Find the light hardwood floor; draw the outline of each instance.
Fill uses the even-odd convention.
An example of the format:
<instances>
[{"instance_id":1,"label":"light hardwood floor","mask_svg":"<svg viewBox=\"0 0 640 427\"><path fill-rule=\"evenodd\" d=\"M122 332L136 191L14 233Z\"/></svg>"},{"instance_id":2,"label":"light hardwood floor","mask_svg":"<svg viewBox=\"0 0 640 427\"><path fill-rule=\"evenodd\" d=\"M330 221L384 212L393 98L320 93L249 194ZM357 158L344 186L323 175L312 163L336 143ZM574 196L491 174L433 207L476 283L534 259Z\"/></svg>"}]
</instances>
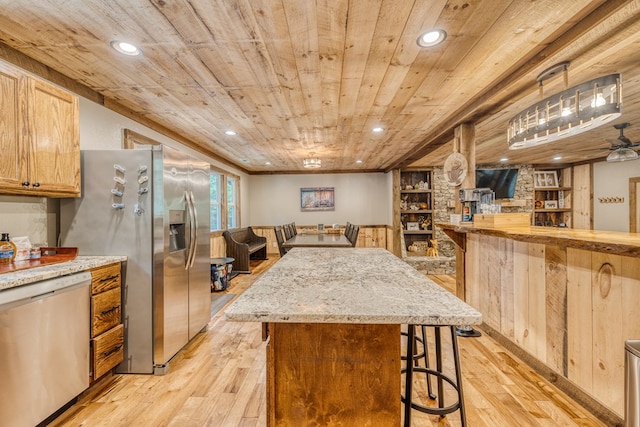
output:
<instances>
[{"instance_id":1,"label":"light hardwood floor","mask_svg":"<svg viewBox=\"0 0 640 427\"><path fill-rule=\"evenodd\" d=\"M171 361L169 373L163 376L141 375L115 375L100 382L50 425L56 426L165 426L266 427L265 356L265 344L261 339L261 325L254 323L237 323L225 321L221 310L211 320L207 331L198 335ZM468 426L473 427L524 426L601 426L605 425L485 334L479 338L463 338L459 340ZM227 292L239 295L279 258L273 256L270 260L252 264L252 275L240 275L233 279ZM442 419L414 411L413 426L461 426L457 412ZM456 285L452 276L429 276L448 290ZM424 380L417 377L415 387L424 390ZM450 360L445 360L445 369L449 366Z\"/></svg>"}]
</instances>

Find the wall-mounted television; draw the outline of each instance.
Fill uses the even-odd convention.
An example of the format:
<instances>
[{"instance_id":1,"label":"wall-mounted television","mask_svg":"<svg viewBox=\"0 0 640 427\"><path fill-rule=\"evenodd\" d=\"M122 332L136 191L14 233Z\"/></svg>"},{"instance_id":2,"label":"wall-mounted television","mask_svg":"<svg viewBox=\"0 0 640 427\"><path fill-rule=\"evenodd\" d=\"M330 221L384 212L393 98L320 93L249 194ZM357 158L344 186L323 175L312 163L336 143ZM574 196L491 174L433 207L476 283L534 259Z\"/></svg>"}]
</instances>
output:
<instances>
[{"instance_id":1,"label":"wall-mounted television","mask_svg":"<svg viewBox=\"0 0 640 427\"><path fill-rule=\"evenodd\" d=\"M518 173L518 169L514 168L515 169L476 169L476 188L489 188L495 192L495 199L510 199L514 198Z\"/></svg>"}]
</instances>

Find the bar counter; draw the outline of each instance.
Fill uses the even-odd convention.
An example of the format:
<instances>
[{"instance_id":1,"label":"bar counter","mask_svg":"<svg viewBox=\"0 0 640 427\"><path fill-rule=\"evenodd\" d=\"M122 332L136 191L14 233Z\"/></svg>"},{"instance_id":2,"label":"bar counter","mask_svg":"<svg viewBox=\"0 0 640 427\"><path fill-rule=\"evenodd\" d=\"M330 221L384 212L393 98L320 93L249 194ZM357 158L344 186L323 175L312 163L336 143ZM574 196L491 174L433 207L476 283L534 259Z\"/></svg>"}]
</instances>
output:
<instances>
[{"instance_id":1,"label":"bar counter","mask_svg":"<svg viewBox=\"0 0 640 427\"><path fill-rule=\"evenodd\" d=\"M267 379L268 425L359 425L382 426L401 425L400 324L458 325L479 324L482 319L480 313L383 248L295 248L290 251L224 311L226 319L233 321L268 322L269 340L267 347Z\"/></svg>"},{"instance_id":2,"label":"bar counter","mask_svg":"<svg viewBox=\"0 0 640 427\"><path fill-rule=\"evenodd\" d=\"M608 423L614 425L620 423L624 414L624 345L626 340L640 338L640 234L632 233L527 226L521 227L487 228L467 225L437 224L456 244L456 269L457 295L482 313L484 322L483 329L582 404Z\"/></svg>"},{"instance_id":3,"label":"bar counter","mask_svg":"<svg viewBox=\"0 0 640 427\"><path fill-rule=\"evenodd\" d=\"M463 233L473 233L491 236L508 238L514 240L526 242L547 244L551 242L555 245L562 247L568 247L628 256L640 257L640 233L631 233L611 231L585 230L566 228L529 226L531 227L505 227L497 228L479 227L471 225L457 225L445 223L438 223L435 225L441 228L446 232Z\"/></svg>"}]
</instances>

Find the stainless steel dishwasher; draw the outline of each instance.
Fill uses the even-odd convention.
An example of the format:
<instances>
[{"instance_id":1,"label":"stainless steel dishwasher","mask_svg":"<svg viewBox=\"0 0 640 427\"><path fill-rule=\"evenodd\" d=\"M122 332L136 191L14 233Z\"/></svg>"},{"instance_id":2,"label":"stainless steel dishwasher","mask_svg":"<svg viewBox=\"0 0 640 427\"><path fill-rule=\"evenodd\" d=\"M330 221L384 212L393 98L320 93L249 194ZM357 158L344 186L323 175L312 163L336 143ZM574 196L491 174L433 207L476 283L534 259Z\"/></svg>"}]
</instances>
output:
<instances>
[{"instance_id":1,"label":"stainless steel dishwasher","mask_svg":"<svg viewBox=\"0 0 640 427\"><path fill-rule=\"evenodd\" d=\"M0 292L0 426L35 426L74 398L89 386L89 349L90 331L89 306L91 274L83 272L8 289Z\"/></svg>"}]
</instances>

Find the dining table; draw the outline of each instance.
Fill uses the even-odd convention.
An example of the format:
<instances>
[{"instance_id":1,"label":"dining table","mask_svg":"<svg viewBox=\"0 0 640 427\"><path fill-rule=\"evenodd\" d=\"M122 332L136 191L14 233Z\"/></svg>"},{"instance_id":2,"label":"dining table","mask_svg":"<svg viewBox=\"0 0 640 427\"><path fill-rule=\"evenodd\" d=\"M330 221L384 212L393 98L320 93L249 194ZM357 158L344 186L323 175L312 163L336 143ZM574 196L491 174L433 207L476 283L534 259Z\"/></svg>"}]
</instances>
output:
<instances>
[{"instance_id":1,"label":"dining table","mask_svg":"<svg viewBox=\"0 0 640 427\"><path fill-rule=\"evenodd\" d=\"M352 243L348 240L344 234L332 233L315 233L313 234L298 234L289 239L286 240L283 245L288 250L293 248L306 247L318 247L339 248L352 247Z\"/></svg>"},{"instance_id":2,"label":"dining table","mask_svg":"<svg viewBox=\"0 0 640 427\"><path fill-rule=\"evenodd\" d=\"M478 325L483 319L479 312L384 248L342 248L312 247L293 249L279 260L225 310L225 318L230 321L259 322L266 326L267 426L307 426L327 425L360 426L399 426L401 419L401 325Z\"/></svg>"}]
</instances>

